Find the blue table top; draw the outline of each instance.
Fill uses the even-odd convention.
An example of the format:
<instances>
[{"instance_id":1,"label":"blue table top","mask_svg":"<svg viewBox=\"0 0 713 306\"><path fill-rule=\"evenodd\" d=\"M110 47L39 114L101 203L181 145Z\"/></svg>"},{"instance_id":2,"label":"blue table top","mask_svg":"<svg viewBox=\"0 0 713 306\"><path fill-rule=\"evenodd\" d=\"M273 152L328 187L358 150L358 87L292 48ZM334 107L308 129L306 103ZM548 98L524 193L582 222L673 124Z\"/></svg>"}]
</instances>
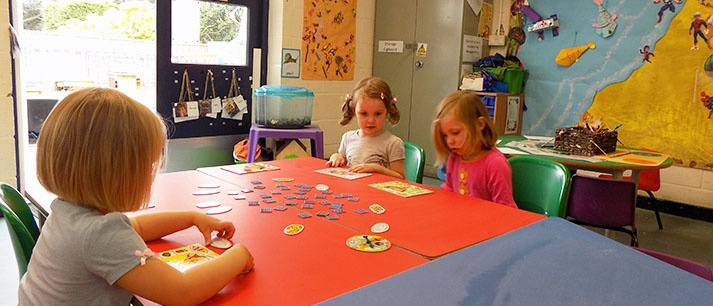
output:
<instances>
[{"instance_id":1,"label":"blue table top","mask_svg":"<svg viewBox=\"0 0 713 306\"><path fill-rule=\"evenodd\" d=\"M660 261L615 241L562 219L551 217L440 258L431 262L326 301L320 305L561 305L711 305L713 301L713 283Z\"/></svg>"}]
</instances>

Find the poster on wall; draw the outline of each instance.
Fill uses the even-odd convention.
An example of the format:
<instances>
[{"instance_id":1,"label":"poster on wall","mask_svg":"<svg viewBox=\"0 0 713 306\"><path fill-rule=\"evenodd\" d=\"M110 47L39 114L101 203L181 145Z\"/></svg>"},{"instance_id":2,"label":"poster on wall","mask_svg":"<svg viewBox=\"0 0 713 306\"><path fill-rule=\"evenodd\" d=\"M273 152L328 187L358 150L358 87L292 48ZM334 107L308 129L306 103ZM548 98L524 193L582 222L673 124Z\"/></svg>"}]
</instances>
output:
<instances>
[{"instance_id":1,"label":"poster on wall","mask_svg":"<svg viewBox=\"0 0 713 306\"><path fill-rule=\"evenodd\" d=\"M519 120L520 112L520 96L509 96L507 99L507 107L506 124L504 134L515 134L518 132L518 128L520 124Z\"/></svg>"},{"instance_id":2,"label":"poster on wall","mask_svg":"<svg viewBox=\"0 0 713 306\"><path fill-rule=\"evenodd\" d=\"M491 30L490 28L492 24L493 16L493 8L492 4L488 3L483 3L481 8L479 21L478 28L478 37L488 38L491 34Z\"/></svg>"},{"instance_id":3,"label":"poster on wall","mask_svg":"<svg viewBox=\"0 0 713 306\"><path fill-rule=\"evenodd\" d=\"M308 80L353 80L355 63L356 7L356 1L328 1L304 0L302 50L301 78Z\"/></svg>"},{"instance_id":4,"label":"poster on wall","mask_svg":"<svg viewBox=\"0 0 713 306\"><path fill-rule=\"evenodd\" d=\"M286 78L299 78L300 74L300 50L294 49L283 48L282 51L281 77Z\"/></svg>"}]
</instances>

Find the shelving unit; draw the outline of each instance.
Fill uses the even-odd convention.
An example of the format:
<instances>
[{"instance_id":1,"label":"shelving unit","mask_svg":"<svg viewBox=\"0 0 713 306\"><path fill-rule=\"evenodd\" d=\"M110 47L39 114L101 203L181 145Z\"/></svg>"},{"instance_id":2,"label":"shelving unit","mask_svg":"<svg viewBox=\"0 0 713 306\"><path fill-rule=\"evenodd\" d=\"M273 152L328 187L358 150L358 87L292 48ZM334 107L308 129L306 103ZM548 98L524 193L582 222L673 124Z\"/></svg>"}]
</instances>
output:
<instances>
[{"instance_id":1,"label":"shelving unit","mask_svg":"<svg viewBox=\"0 0 713 306\"><path fill-rule=\"evenodd\" d=\"M518 94L498 93L490 92L477 92L488 109L496 129L498 135L515 134L521 134L523 109L524 103L524 94Z\"/></svg>"}]
</instances>

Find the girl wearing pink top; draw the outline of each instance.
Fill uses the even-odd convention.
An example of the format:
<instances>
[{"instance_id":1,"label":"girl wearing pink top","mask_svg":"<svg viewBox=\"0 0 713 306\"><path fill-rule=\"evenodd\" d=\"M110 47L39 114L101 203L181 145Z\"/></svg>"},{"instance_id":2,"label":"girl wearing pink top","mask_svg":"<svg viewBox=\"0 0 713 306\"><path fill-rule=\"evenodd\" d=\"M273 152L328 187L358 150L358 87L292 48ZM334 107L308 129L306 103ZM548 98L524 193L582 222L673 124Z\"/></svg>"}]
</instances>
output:
<instances>
[{"instance_id":1,"label":"girl wearing pink top","mask_svg":"<svg viewBox=\"0 0 713 306\"><path fill-rule=\"evenodd\" d=\"M440 188L464 195L476 197L511 207L517 208L512 195L512 189L511 168L506 158L495 146L497 136L492 122L485 106L477 94L473 92L459 91L449 95L438 105L432 127L432 137L437 153L436 165L446 165L446 181Z\"/></svg>"}]
</instances>

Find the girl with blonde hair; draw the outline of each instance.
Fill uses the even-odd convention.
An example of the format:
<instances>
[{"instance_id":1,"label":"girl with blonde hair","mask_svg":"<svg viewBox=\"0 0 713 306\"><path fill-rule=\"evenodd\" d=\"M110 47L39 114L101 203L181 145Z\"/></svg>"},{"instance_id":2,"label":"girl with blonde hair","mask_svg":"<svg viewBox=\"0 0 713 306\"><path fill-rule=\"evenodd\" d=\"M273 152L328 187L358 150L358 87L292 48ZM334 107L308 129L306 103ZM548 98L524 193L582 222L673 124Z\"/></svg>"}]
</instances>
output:
<instances>
[{"instance_id":1,"label":"girl with blonde hair","mask_svg":"<svg viewBox=\"0 0 713 306\"><path fill-rule=\"evenodd\" d=\"M390 124L394 125L399 122L400 114L396 104L397 100L392 94L389 86L382 78L370 77L361 80L345 98L342 108L343 115L339 125L347 125L352 119L356 117L359 129L344 133L337 153L332 154L326 164L332 167L349 166L352 172L375 172L399 178L404 178L405 172L404 160L405 152L403 140L384 129L384 123L388 120Z\"/></svg>"},{"instance_id":2,"label":"girl with blonde hair","mask_svg":"<svg viewBox=\"0 0 713 306\"><path fill-rule=\"evenodd\" d=\"M517 207L514 201L512 193L511 169L506 158L495 146L498 137L488 112L482 101L475 92L459 91L451 94L441 101L436 110L434 120L432 124L432 137L437 153L436 165L446 165L446 181L441 185L442 189L457 192L463 195L473 196L508 206Z\"/></svg>"},{"instance_id":3,"label":"girl with blonde hair","mask_svg":"<svg viewBox=\"0 0 713 306\"><path fill-rule=\"evenodd\" d=\"M214 218L197 211L161 212L142 214L130 218L123 214L147 207L151 194L152 181L163 163L166 143L166 129L162 120L145 106L116 90L103 88L89 88L72 93L59 103L47 118L37 143L37 172L39 181L48 191L57 195L51 206L51 213L42 229L26 273L21 280L19 291L19 305L128 305L135 294L162 304L197 304L213 296L237 275L253 268L253 257L244 245L236 244L215 259L181 272L152 255L145 242L194 226L202 233L206 244L210 244L212 233L228 239L233 236L235 229L232 223Z\"/></svg>"}]
</instances>

